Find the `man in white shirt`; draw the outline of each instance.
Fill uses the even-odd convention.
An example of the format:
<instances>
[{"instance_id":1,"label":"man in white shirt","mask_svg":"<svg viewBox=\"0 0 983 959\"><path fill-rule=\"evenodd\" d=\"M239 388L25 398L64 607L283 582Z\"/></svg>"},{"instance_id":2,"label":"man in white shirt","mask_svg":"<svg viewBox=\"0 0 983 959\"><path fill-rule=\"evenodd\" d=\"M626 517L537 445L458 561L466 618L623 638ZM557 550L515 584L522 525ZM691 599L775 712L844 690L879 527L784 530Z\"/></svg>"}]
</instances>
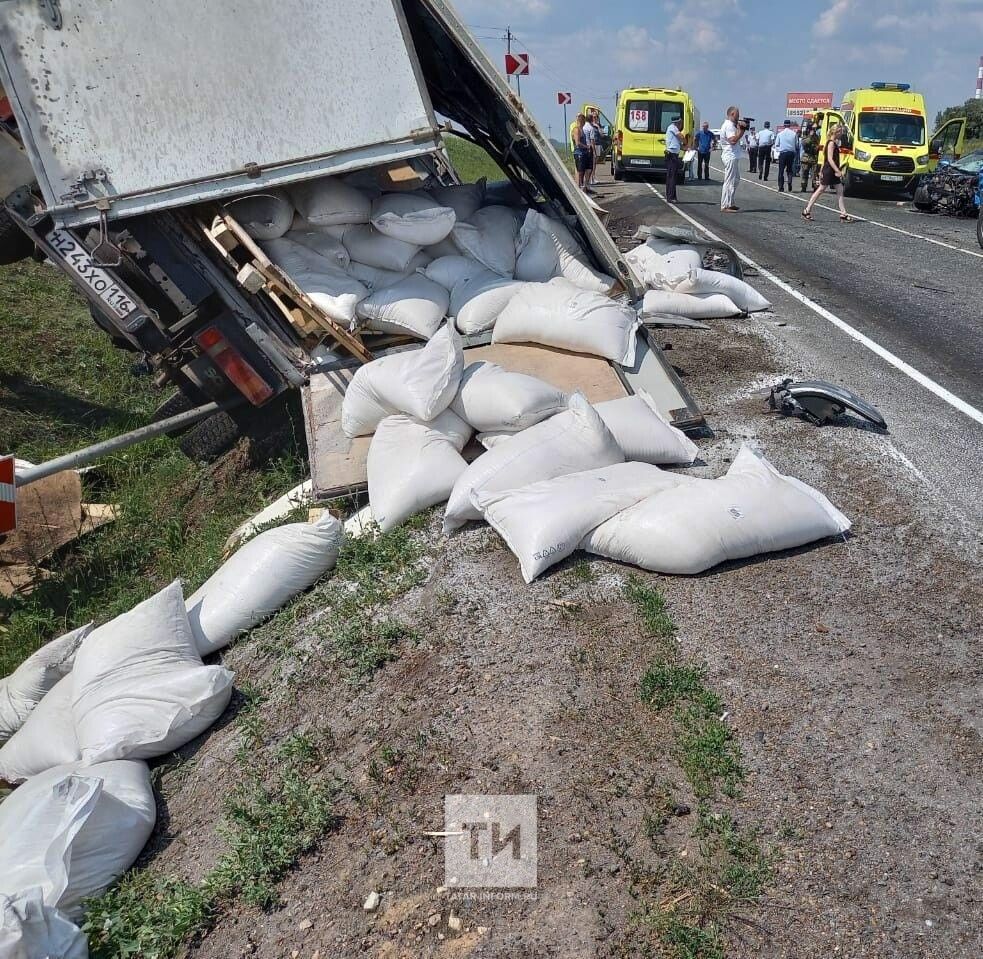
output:
<instances>
[{"instance_id":1,"label":"man in white shirt","mask_svg":"<svg viewBox=\"0 0 983 959\"><path fill-rule=\"evenodd\" d=\"M738 107L732 106L727 109L726 119L722 125L720 134L721 158L724 164L724 176L721 199L721 211L734 212L739 209L733 204L740 177L739 161L744 155L742 142L747 126L739 120L740 112Z\"/></svg>"},{"instance_id":2,"label":"man in white shirt","mask_svg":"<svg viewBox=\"0 0 983 959\"><path fill-rule=\"evenodd\" d=\"M682 118L677 116L673 118L666 132L666 200L673 204L677 203L677 183L678 175L682 165L680 155L683 139L683 135L680 127Z\"/></svg>"},{"instance_id":3,"label":"man in white shirt","mask_svg":"<svg viewBox=\"0 0 983 959\"><path fill-rule=\"evenodd\" d=\"M758 176L759 180L767 181L772 159L771 153L773 145L775 141L775 133L770 127L770 121L765 121L763 129L758 135Z\"/></svg>"},{"instance_id":4,"label":"man in white shirt","mask_svg":"<svg viewBox=\"0 0 983 959\"><path fill-rule=\"evenodd\" d=\"M775 147L778 152L778 174L779 192L783 192L787 174L788 189L791 193L794 165L798 147L798 138L796 133L792 128L791 119L785 119L782 128L775 140Z\"/></svg>"}]
</instances>

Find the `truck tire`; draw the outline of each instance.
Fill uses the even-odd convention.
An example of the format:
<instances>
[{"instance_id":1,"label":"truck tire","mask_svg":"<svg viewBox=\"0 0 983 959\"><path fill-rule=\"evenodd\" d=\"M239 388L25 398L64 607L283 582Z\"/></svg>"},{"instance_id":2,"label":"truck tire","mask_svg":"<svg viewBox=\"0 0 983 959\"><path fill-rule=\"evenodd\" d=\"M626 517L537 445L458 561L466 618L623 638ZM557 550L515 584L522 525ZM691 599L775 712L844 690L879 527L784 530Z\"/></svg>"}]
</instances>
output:
<instances>
[{"instance_id":1,"label":"truck tire","mask_svg":"<svg viewBox=\"0 0 983 959\"><path fill-rule=\"evenodd\" d=\"M843 169L842 183L844 195L852 195L854 185L851 177L849 167Z\"/></svg>"},{"instance_id":2,"label":"truck tire","mask_svg":"<svg viewBox=\"0 0 983 959\"><path fill-rule=\"evenodd\" d=\"M6 210L0 205L0 265L12 264L30 256L34 249L34 244L28 235L24 233Z\"/></svg>"},{"instance_id":3,"label":"truck tire","mask_svg":"<svg viewBox=\"0 0 983 959\"><path fill-rule=\"evenodd\" d=\"M612 162L612 174L615 181L621 182L625 180L625 174L624 170L619 167L615 162Z\"/></svg>"},{"instance_id":4,"label":"truck tire","mask_svg":"<svg viewBox=\"0 0 983 959\"><path fill-rule=\"evenodd\" d=\"M194 426L180 438L178 445L183 454L193 461L205 464L213 462L233 447L238 441L242 434L240 426L227 412L222 411L211 416Z\"/></svg>"}]
</instances>

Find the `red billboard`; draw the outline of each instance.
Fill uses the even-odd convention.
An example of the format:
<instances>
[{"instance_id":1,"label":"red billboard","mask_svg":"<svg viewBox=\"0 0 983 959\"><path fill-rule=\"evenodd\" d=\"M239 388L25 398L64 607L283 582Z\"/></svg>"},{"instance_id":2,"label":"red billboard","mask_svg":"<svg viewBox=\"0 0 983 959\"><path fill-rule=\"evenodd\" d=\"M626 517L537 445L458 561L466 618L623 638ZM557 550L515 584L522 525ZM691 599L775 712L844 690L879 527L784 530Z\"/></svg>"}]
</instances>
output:
<instances>
[{"instance_id":1,"label":"red billboard","mask_svg":"<svg viewBox=\"0 0 983 959\"><path fill-rule=\"evenodd\" d=\"M787 94L786 107L786 116L791 117L800 117L811 114L818 110L830 109L833 105L833 92L824 93L810 92L791 92Z\"/></svg>"}]
</instances>

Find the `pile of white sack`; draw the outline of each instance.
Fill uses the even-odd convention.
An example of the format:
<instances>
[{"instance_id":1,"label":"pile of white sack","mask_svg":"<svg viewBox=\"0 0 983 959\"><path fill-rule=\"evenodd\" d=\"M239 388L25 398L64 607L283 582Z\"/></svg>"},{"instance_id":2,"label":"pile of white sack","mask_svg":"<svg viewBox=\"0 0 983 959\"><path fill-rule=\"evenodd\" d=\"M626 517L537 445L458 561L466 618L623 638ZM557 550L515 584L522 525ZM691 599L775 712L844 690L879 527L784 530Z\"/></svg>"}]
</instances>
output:
<instances>
[{"instance_id":1,"label":"pile of white sack","mask_svg":"<svg viewBox=\"0 0 983 959\"><path fill-rule=\"evenodd\" d=\"M0 957L87 956L86 940L75 923L82 916L82 900L101 894L133 864L149 837L156 821L156 805L146 761L180 748L212 726L227 707L233 691L233 673L220 665L206 665L201 658L222 648L335 566L342 538L341 522L327 514L315 524L292 523L261 533L248 542L186 601L179 579L134 608L99 627L83 626L45 645L0 683L0 779L19 786L0 804Z\"/></svg>"},{"instance_id":2,"label":"pile of white sack","mask_svg":"<svg viewBox=\"0 0 983 959\"><path fill-rule=\"evenodd\" d=\"M645 241L625 254L625 258L638 278L647 288L640 314L643 319L657 315L674 315L696 320L729 317L770 309L771 304L748 283L729 274L704 268L701 254L695 247L650 235Z\"/></svg>"},{"instance_id":3,"label":"pile of white sack","mask_svg":"<svg viewBox=\"0 0 983 959\"><path fill-rule=\"evenodd\" d=\"M514 294L560 277L570 289L601 295L611 293L616 280L595 270L569 228L561 221L524 206L504 205L487 192L485 182L385 193L373 186L373 178L363 172L346 177L328 177L231 201L226 207L271 258L335 321L370 332L402 334L427 341L449 317L461 333L472 334L490 330Z\"/></svg>"},{"instance_id":4,"label":"pile of white sack","mask_svg":"<svg viewBox=\"0 0 983 959\"><path fill-rule=\"evenodd\" d=\"M384 532L418 511L446 501L443 529L449 534L469 521L484 519L500 534L519 559L526 582L580 548L658 572L694 574L726 561L798 546L847 531L850 522L819 493L795 479L781 475L759 454L744 446L725 476L712 481L663 470L659 466L692 464L698 451L694 443L665 419L645 393L591 405L579 392L569 395L543 380L481 361L465 365L460 336L447 324L424 347L384 356L358 369L343 400L342 428L349 437L371 435L367 466L370 505L374 519ZM539 321L552 331L548 313L538 321L534 296L516 318L535 327ZM485 451L469 464L460 453L475 433Z\"/></svg>"}]
</instances>

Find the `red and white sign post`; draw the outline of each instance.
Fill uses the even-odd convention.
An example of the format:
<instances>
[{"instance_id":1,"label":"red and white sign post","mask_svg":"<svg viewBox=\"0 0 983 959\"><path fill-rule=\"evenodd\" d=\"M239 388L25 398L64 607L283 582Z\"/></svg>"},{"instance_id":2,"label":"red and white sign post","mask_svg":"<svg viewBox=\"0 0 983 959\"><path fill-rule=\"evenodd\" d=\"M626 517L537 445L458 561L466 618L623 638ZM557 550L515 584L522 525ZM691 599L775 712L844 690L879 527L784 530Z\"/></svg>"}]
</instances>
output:
<instances>
[{"instance_id":1,"label":"red and white sign post","mask_svg":"<svg viewBox=\"0 0 983 959\"><path fill-rule=\"evenodd\" d=\"M564 119L563 124L564 138L568 151L570 146L569 139L569 130L567 118L567 105L572 104L572 94L569 92L557 92L557 103L563 107L563 115Z\"/></svg>"},{"instance_id":2,"label":"red and white sign post","mask_svg":"<svg viewBox=\"0 0 983 959\"><path fill-rule=\"evenodd\" d=\"M505 60L506 70L507 76L524 76L529 74L529 54L525 53L506 53Z\"/></svg>"},{"instance_id":3,"label":"red and white sign post","mask_svg":"<svg viewBox=\"0 0 983 959\"><path fill-rule=\"evenodd\" d=\"M14 530L16 526L16 502L15 463L14 456L8 456L0 457L0 535Z\"/></svg>"}]
</instances>

